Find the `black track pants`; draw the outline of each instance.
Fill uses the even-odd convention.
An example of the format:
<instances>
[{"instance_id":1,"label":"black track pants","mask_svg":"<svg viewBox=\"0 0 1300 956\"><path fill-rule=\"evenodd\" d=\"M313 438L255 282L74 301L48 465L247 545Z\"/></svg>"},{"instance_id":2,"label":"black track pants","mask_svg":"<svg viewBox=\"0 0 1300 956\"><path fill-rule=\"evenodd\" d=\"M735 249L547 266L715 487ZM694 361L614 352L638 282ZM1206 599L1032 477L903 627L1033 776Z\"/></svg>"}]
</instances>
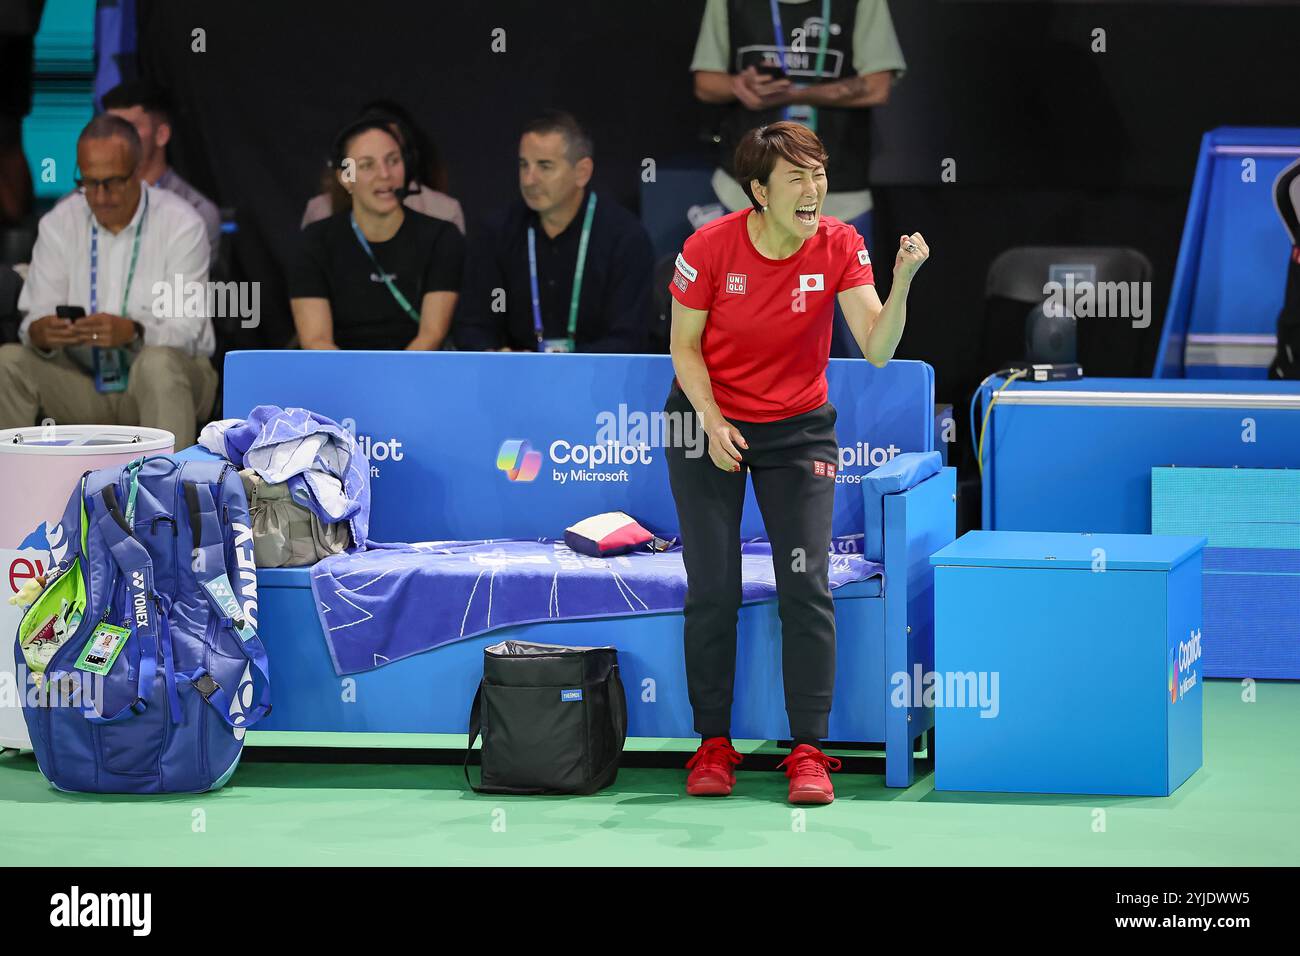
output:
<instances>
[{"instance_id":1,"label":"black track pants","mask_svg":"<svg viewBox=\"0 0 1300 956\"><path fill-rule=\"evenodd\" d=\"M751 476L772 551L782 632L783 677L787 712L792 738L821 740L826 737L835 671L835 618L828 577L838 445L834 427L838 413L829 402L810 412L774 422L756 423L731 421L747 441L740 472L727 473L713 463L693 409L683 392L674 384L665 407L670 427L666 458L681 531L688 582L684 626L685 662L696 731L703 737L729 736L735 672L738 613L742 598L740 532L747 473ZM691 419L686 438L697 437L696 455L674 436L670 423ZM829 463L833 468L819 470L814 462Z\"/></svg>"}]
</instances>

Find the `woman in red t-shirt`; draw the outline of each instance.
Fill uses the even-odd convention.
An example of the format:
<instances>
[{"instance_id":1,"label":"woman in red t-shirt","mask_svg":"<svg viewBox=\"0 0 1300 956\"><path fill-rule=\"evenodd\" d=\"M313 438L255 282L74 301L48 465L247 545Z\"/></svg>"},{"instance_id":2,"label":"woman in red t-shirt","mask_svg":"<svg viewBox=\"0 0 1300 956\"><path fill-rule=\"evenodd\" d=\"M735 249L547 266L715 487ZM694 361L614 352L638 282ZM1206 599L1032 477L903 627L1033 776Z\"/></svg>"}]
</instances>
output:
<instances>
[{"instance_id":1,"label":"woman in red t-shirt","mask_svg":"<svg viewBox=\"0 0 1300 956\"><path fill-rule=\"evenodd\" d=\"M746 472L750 473L772 550L783 639L783 681L794 749L784 762L793 803L830 803L834 796L827 770L840 765L821 751L831 705L835 660L835 619L828 578L834 490L840 455L825 378L836 298L865 357L880 368L892 358L902 333L911 279L930 253L920 233L900 237L889 300L882 305L876 294L870 256L854 227L820 214L826 194L825 149L814 133L795 122L778 122L749 132L736 151L735 170L755 208L727 215L702 227L686 241L674 271L671 351L676 377L665 409L670 423L683 423L665 452L680 525L689 587L685 607L685 652L689 694L702 744L689 763L687 790L692 795L729 795L741 757L730 743L737 617L742 595L740 533ZM697 439L707 436L707 451Z\"/></svg>"}]
</instances>

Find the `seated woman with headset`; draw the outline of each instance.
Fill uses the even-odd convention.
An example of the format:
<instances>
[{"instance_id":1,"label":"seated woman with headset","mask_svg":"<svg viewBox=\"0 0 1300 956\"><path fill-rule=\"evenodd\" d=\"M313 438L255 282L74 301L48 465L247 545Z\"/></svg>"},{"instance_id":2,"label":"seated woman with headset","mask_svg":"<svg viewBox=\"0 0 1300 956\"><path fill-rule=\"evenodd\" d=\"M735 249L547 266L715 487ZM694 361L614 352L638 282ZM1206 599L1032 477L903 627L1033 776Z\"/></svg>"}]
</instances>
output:
<instances>
[{"instance_id":1,"label":"seated woman with headset","mask_svg":"<svg viewBox=\"0 0 1300 956\"><path fill-rule=\"evenodd\" d=\"M302 231L298 254L290 271L289 288L293 317L302 349L389 349L434 350L441 348L449 330L461 282L465 243L456 225L403 207L402 198L407 179L402 147L383 118L369 118L350 124L336 140L333 162L338 183L350 194L351 208L310 225Z\"/></svg>"},{"instance_id":2,"label":"seated woman with headset","mask_svg":"<svg viewBox=\"0 0 1300 956\"><path fill-rule=\"evenodd\" d=\"M403 202L405 207L432 217L453 222L463 235L466 230L464 214L460 203L444 191L446 178L435 144L400 105L390 100L376 100L362 108L354 120L382 119L402 146L408 183ZM321 192L309 201L304 210L301 228L351 207L350 198L337 181L332 155L322 171Z\"/></svg>"}]
</instances>

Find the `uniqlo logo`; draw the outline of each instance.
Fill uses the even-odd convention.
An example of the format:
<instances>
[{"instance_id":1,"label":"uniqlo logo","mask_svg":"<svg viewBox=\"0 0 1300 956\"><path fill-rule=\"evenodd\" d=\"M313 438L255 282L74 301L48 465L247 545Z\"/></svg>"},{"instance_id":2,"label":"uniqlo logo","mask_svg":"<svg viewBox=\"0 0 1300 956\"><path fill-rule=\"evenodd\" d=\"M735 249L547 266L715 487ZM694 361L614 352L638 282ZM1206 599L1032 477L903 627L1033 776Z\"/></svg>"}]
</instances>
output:
<instances>
[{"instance_id":1,"label":"uniqlo logo","mask_svg":"<svg viewBox=\"0 0 1300 956\"><path fill-rule=\"evenodd\" d=\"M836 464L814 460L812 464L814 476L834 478L836 473Z\"/></svg>"},{"instance_id":2,"label":"uniqlo logo","mask_svg":"<svg viewBox=\"0 0 1300 956\"><path fill-rule=\"evenodd\" d=\"M736 294L746 294L747 274L728 273L726 292Z\"/></svg>"}]
</instances>

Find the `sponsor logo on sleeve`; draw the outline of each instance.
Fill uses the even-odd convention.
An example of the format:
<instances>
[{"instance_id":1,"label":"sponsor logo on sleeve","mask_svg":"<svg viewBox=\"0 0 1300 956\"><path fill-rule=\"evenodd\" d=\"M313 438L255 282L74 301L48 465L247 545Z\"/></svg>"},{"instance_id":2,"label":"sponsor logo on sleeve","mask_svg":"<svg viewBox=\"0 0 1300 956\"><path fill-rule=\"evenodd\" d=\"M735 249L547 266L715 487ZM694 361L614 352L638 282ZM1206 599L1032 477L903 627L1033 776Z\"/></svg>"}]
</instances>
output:
<instances>
[{"instance_id":1,"label":"sponsor logo on sleeve","mask_svg":"<svg viewBox=\"0 0 1300 956\"><path fill-rule=\"evenodd\" d=\"M871 261L867 250L864 248L857 251L857 257L860 265L864 266L869 265Z\"/></svg>"},{"instance_id":2,"label":"sponsor logo on sleeve","mask_svg":"<svg viewBox=\"0 0 1300 956\"><path fill-rule=\"evenodd\" d=\"M675 265L677 272L689 282L695 282L698 276L697 270L689 265L680 252L676 259Z\"/></svg>"}]
</instances>

